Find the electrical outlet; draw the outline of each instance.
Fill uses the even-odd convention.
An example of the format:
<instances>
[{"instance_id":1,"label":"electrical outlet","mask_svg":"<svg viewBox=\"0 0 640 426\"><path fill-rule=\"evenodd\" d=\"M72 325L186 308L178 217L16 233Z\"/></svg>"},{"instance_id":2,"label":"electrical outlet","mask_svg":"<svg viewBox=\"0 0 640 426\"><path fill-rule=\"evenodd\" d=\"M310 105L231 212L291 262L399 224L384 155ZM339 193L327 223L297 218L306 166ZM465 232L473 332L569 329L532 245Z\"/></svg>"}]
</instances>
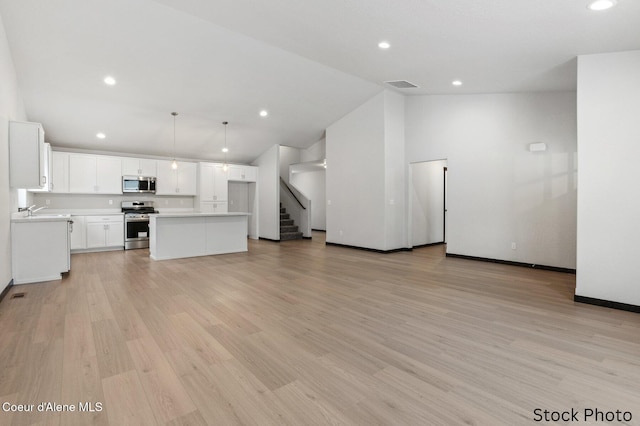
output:
<instances>
[{"instance_id":1,"label":"electrical outlet","mask_svg":"<svg viewBox=\"0 0 640 426\"><path fill-rule=\"evenodd\" d=\"M50 200L48 199L46 199L45 202L46 205L50 205Z\"/></svg>"},{"instance_id":2,"label":"electrical outlet","mask_svg":"<svg viewBox=\"0 0 640 426\"><path fill-rule=\"evenodd\" d=\"M169 203L168 199L165 199L165 205L168 205Z\"/></svg>"},{"instance_id":3,"label":"electrical outlet","mask_svg":"<svg viewBox=\"0 0 640 426\"><path fill-rule=\"evenodd\" d=\"M395 201L394 199L390 199L389 201L389 205L395 205Z\"/></svg>"},{"instance_id":4,"label":"electrical outlet","mask_svg":"<svg viewBox=\"0 0 640 426\"><path fill-rule=\"evenodd\" d=\"M512 242L511 244L511 248L512 250L516 250L517 248L516 242Z\"/></svg>"},{"instance_id":5,"label":"electrical outlet","mask_svg":"<svg viewBox=\"0 0 640 426\"><path fill-rule=\"evenodd\" d=\"M343 230L339 230L339 235L342 236L343 236Z\"/></svg>"},{"instance_id":6,"label":"electrical outlet","mask_svg":"<svg viewBox=\"0 0 640 426\"><path fill-rule=\"evenodd\" d=\"M110 199L108 202L109 205L113 205L113 200Z\"/></svg>"},{"instance_id":7,"label":"electrical outlet","mask_svg":"<svg viewBox=\"0 0 640 426\"><path fill-rule=\"evenodd\" d=\"M330 205L332 204L331 201L332 200L327 200L327 205L331 206Z\"/></svg>"},{"instance_id":8,"label":"electrical outlet","mask_svg":"<svg viewBox=\"0 0 640 426\"><path fill-rule=\"evenodd\" d=\"M183 205L184 204L184 200L180 200L180 205Z\"/></svg>"}]
</instances>

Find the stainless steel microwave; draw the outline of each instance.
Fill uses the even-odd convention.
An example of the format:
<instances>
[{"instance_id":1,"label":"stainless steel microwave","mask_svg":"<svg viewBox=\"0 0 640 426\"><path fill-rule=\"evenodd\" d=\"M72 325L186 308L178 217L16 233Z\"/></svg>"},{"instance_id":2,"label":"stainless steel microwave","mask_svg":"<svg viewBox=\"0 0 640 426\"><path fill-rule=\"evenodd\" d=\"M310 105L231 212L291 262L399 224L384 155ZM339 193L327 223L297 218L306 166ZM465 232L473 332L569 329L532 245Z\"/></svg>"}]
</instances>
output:
<instances>
[{"instance_id":1,"label":"stainless steel microwave","mask_svg":"<svg viewBox=\"0 0 640 426\"><path fill-rule=\"evenodd\" d=\"M156 177L132 176L123 176L122 183L122 193L156 193Z\"/></svg>"}]
</instances>

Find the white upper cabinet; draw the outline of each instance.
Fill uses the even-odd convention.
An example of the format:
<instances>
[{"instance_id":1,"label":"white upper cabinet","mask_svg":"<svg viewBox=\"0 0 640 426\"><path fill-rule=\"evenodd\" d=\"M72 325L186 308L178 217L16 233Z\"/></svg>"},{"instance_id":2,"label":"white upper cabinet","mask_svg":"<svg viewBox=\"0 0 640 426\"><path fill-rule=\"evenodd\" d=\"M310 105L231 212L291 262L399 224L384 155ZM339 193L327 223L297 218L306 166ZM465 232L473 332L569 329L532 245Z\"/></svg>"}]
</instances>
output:
<instances>
[{"instance_id":1,"label":"white upper cabinet","mask_svg":"<svg viewBox=\"0 0 640 426\"><path fill-rule=\"evenodd\" d=\"M199 181L200 187L199 193L200 201L208 202L217 201L227 201L228 197L228 185L227 172L224 171L223 164L213 163L199 163L200 171Z\"/></svg>"},{"instance_id":2,"label":"white upper cabinet","mask_svg":"<svg viewBox=\"0 0 640 426\"><path fill-rule=\"evenodd\" d=\"M45 156L44 131L42 127L39 123L20 122L9 121L9 153L10 175L10 185L15 188L30 189L36 189L45 187L48 183L45 173Z\"/></svg>"},{"instance_id":3,"label":"white upper cabinet","mask_svg":"<svg viewBox=\"0 0 640 426\"><path fill-rule=\"evenodd\" d=\"M33 189L28 189L28 191L33 192L51 192L53 187L52 180L52 150L50 144L46 143L44 145L44 155L43 159L44 169L42 181L43 185L44 186Z\"/></svg>"},{"instance_id":4,"label":"white upper cabinet","mask_svg":"<svg viewBox=\"0 0 640 426\"><path fill-rule=\"evenodd\" d=\"M52 181L51 188L52 192L59 193L69 193L69 154L65 152L61 152L53 151L52 156L51 183Z\"/></svg>"},{"instance_id":5,"label":"white upper cabinet","mask_svg":"<svg viewBox=\"0 0 640 426\"><path fill-rule=\"evenodd\" d=\"M197 189L197 164L189 162L177 162L178 166L175 170L171 168L171 161L161 160L157 160L156 191L156 195L177 195L192 196L196 195Z\"/></svg>"},{"instance_id":6,"label":"white upper cabinet","mask_svg":"<svg viewBox=\"0 0 640 426\"><path fill-rule=\"evenodd\" d=\"M69 192L73 193L98 194L122 194L122 179L121 181L122 162L119 157L115 157L84 154L69 154Z\"/></svg>"},{"instance_id":7,"label":"white upper cabinet","mask_svg":"<svg viewBox=\"0 0 640 426\"><path fill-rule=\"evenodd\" d=\"M230 165L228 172L228 181L257 182L257 167L245 165Z\"/></svg>"},{"instance_id":8,"label":"white upper cabinet","mask_svg":"<svg viewBox=\"0 0 640 426\"><path fill-rule=\"evenodd\" d=\"M157 161L155 160L139 158L122 158L122 175L139 176L156 177L157 171Z\"/></svg>"}]
</instances>

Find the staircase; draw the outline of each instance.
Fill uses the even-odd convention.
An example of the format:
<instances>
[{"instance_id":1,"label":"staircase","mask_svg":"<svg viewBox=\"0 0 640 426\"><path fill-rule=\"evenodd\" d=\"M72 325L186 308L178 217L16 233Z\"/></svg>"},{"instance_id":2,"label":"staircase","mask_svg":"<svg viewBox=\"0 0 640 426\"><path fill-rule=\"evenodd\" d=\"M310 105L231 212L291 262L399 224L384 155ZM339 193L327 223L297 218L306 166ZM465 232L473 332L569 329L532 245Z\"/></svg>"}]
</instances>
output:
<instances>
[{"instance_id":1,"label":"staircase","mask_svg":"<svg viewBox=\"0 0 640 426\"><path fill-rule=\"evenodd\" d=\"M295 240L299 240L303 238L303 233L298 231L298 226L294 225L294 220L290 218L290 214L286 213L286 209L280 205L280 241Z\"/></svg>"}]
</instances>

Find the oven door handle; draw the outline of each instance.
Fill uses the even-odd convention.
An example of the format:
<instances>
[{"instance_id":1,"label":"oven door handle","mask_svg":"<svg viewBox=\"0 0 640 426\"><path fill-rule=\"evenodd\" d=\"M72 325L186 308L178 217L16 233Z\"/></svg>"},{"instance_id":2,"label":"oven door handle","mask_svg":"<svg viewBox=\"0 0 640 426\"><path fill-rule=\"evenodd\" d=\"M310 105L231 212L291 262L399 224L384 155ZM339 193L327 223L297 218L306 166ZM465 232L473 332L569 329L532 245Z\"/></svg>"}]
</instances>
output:
<instances>
[{"instance_id":1,"label":"oven door handle","mask_svg":"<svg viewBox=\"0 0 640 426\"><path fill-rule=\"evenodd\" d=\"M125 222L149 222L149 218L125 218Z\"/></svg>"}]
</instances>

